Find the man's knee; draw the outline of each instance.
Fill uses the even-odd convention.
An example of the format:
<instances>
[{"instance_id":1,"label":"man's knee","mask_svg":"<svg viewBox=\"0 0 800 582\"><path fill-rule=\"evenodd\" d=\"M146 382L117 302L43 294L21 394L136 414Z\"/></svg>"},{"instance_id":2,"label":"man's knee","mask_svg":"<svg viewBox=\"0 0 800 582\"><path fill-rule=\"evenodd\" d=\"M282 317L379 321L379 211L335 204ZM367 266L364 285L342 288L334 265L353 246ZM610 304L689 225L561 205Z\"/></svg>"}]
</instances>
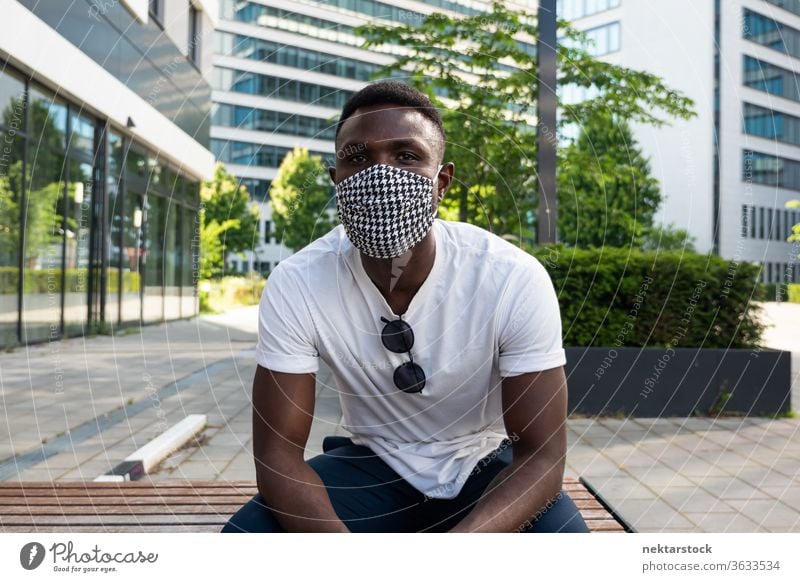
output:
<instances>
[{"instance_id":1,"label":"man's knee","mask_svg":"<svg viewBox=\"0 0 800 582\"><path fill-rule=\"evenodd\" d=\"M535 516L521 526L519 530L523 533L589 533L588 527L574 502L563 489L554 500L550 502Z\"/></svg>"},{"instance_id":2,"label":"man's knee","mask_svg":"<svg viewBox=\"0 0 800 582\"><path fill-rule=\"evenodd\" d=\"M259 493L238 510L229 520L220 532L223 533L266 533L283 532L284 530L275 518L271 510L267 507L264 499Z\"/></svg>"}]
</instances>

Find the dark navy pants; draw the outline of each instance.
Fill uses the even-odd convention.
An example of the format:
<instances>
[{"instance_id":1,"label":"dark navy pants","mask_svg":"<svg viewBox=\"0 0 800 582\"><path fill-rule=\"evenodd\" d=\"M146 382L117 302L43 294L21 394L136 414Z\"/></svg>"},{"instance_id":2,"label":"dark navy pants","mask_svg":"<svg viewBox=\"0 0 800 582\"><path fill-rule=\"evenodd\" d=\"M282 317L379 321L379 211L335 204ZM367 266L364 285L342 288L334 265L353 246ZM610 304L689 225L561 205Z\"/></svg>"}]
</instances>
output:
<instances>
[{"instance_id":1,"label":"dark navy pants","mask_svg":"<svg viewBox=\"0 0 800 582\"><path fill-rule=\"evenodd\" d=\"M425 496L403 479L368 447L356 445L347 437L325 437L323 444L323 453L306 461L318 474L325 486L335 512L351 532L446 532L460 521L472 510L484 491L498 473L512 461L512 443L507 440L496 450L479 461L455 499L434 499ZM573 501L563 489L541 512L520 526L521 533L585 533L589 530ZM222 533L259 533L284 531L267 506L262 494L257 494L241 508L222 529Z\"/></svg>"}]
</instances>

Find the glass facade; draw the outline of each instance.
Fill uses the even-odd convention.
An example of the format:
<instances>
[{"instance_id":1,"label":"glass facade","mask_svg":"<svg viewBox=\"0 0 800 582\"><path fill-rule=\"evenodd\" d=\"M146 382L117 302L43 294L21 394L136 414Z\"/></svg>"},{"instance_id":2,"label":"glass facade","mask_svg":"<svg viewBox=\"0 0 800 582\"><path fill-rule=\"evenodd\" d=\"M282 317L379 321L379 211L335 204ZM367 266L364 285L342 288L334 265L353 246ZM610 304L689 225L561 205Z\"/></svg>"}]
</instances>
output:
<instances>
[{"instance_id":1,"label":"glass facade","mask_svg":"<svg viewBox=\"0 0 800 582\"><path fill-rule=\"evenodd\" d=\"M743 37L758 44L794 57L800 57L800 31L783 23L745 8L743 24Z\"/></svg>"},{"instance_id":2,"label":"glass facade","mask_svg":"<svg viewBox=\"0 0 800 582\"><path fill-rule=\"evenodd\" d=\"M800 210L781 208L776 209L751 205L742 205L742 218L741 231L743 237L754 239L784 241L792 234L792 226L800 223Z\"/></svg>"},{"instance_id":3,"label":"glass facade","mask_svg":"<svg viewBox=\"0 0 800 582\"><path fill-rule=\"evenodd\" d=\"M337 109L341 109L353 92L309 83L220 67L215 67L213 78L213 85L215 89L268 97L290 101L312 104Z\"/></svg>"},{"instance_id":4,"label":"glass facade","mask_svg":"<svg viewBox=\"0 0 800 582\"><path fill-rule=\"evenodd\" d=\"M754 151L744 150L743 154L745 171L750 170L750 175L745 175L744 179L752 178L753 183L800 191L800 161L794 160Z\"/></svg>"},{"instance_id":5,"label":"glass facade","mask_svg":"<svg viewBox=\"0 0 800 582\"><path fill-rule=\"evenodd\" d=\"M278 167L285 156L292 149L246 142L211 139L211 149L218 161L243 165L256 166ZM311 151L308 153L327 159L333 155L323 152Z\"/></svg>"},{"instance_id":6,"label":"glass facade","mask_svg":"<svg viewBox=\"0 0 800 582\"><path fill-rule=\"evenodd\" d=\"M265 62L326 74L338 77L368 81L381 69L381 65L342 57L317 51L286 45L257 38L224 32L215 32L215 48L216 54Z\"/></svg>"},{"instance_id":7,"label":"glass facade","mask_svg":"<svg viewBox=\"0 0 800 582\"><path fill-rule=\"evenodd\" d=\"M767 93L800 102L800 89L796 80L796 74L791 71L746 55L744 55L744 85Z\"/></svg>"},{"instance_id":8,"label":"glass facade","mask_svg":"<svg viewBox=\"0 0 800 582\"><path fill-rule=\"evenodd\" d=\"M61 99L45 87L30 81L6 64L0 64L0 258L0 345L31 343L84 334L94 323L142 322L143 293L148 321L194 315L198 311L175 309L173 296L195 298L194 282L187 288L180 270L187 267L175 264L191 231L183 222L194 220L199 204L199 185L162 162L156 156L74 103ZM169 188L163 176L178 176L182 188ZM152 227L145 215L149 206L158 208ZM141 275L144 271L146 282L142 286ZM176 208L172 218L167 213Z\"/></svg>"},{"instance_id":9,"label":"glass facade","mask_svg":"<svg viewBox=\"0 0 800 582\"><path fill-rule=\"evenodd\" d=\"M800 146L800 118L789 114L748 103L744 103L743 117L745 133L794 145Z\"/></svg>"},{"instance_id":10,"label":"glass facade","mask_svg":"<svg viewBox=\"0 0 800 582\"><path fill-rule=\"evenodd\" d=\"M363 40L354 35L354 27L321 18L241 0L221 0L221 18L229 20L233 20L259 26L287 31L311 37L354 46L361 46ZM361 0L357 2L322 2L322 3L348 9L373 18L398 22L418 22L426 16L422 13L368 0ZM476 16L484 11L453 3L426 2L431 5L450 9L458 13ZM518 41L520 46L530 54L535 57L535 44ZM392 47L382 47L381 51L390 53L395 52Z\"/></svg>"},{"instance_id":11,"label":"glass facade","mask_svg":"<svg viewBox=\"0 0 800 582\"><path fill-rule=\"evenodd\" d=\"M560 18L568 20L573 20L615 8L620 5L620 0L558 0L557 5L557 12Z\"/></svg>"},{"instance_id":12,"label":"glass facade","mask_svg":"<svg viewBox=\"0 0 800 582\"><path fill-rule=\"evenodd\" d=\"M588 29L583 32L588 36L589 43L586 47L589 53L595 56L599 56L619 51L621 47L621 28L619 22L614 22L594 28Z\"/></svg>"},{"instance_id":13,"label":"glass facade","mask_svg":"<svg viewBox=\"0 0 800 582\"><path fill-rule=\"evenodd\" d=\"M800 16L800 0L766 0L766 2Z\"/></svg>"},{"instance_id":14,"label":"glass facade","mask_svg":"<svg viewBox=\"0 0 800 582\"><path fill-rule=\"evenodd\" d=\"M354 36L354 27L315 17L287 10L239 0L222 0L221 5L222 18L270 28L278 29L359 47L361 41Z\"/></svg>"},{"instance_id":15,"label":"glass facade","mask_svg":"<svg viewBox=\"0 0 800 582\"><path fill-rule=\"evenodd\" d=\"M239 181L240 185L244 186L248 191L251 198L255 200L264 202L268 200L268 193L271 186L271 181L252 178L241 178Z\"/></svg>"},{"instance_id":16,"label":"glass facade","mask_svg":"<svg viewBox=\"0 0 800 582\"><path fill-rule=\"evenodd\" d=\"M238 128L330 140L335 139L336 121L297 115L236 105L219 104L214 106L212 121L214 125Z\"/></svg>"},{"instance_id":17,"label":"glass facade","mask_svg":"<svg viewBox=\"0 0 800 582\"><path fill-rule=\"evenodd\" d=\"M424 17L421 13L416 12L396 6L371 0L318 0L319 3L348 10L374 18L401 22ZM425 0L427 5L466 15L474 16L482 13L482 11L448 0Z\"/></svg>"},{"instance_id":18,"label":"glass facade","mask_svg":"<svg viewBox=\"0 0 800 582\"><path fill-rule=\"evenodd\" d=\"M209 112L211 99L210 88L201 73L164 32L160 18L143 23L136 20L124 3L114 0L82 0L69 2L30 0L17 0L24 6L126 86L204 146L208 143L210 133Z\"/></svg>"}]
</instances>

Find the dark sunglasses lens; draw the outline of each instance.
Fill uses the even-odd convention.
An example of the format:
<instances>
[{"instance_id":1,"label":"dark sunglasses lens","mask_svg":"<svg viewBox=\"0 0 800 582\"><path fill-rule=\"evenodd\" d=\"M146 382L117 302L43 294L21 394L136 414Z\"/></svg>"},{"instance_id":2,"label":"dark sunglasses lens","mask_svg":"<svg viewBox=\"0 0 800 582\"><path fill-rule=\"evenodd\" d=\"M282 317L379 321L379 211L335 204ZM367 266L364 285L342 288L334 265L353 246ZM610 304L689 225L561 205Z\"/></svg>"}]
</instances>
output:
<instances>
[{"instance_id":1,"label":"dark sunglasses lens","mask_svg":"<svg viewBox=\"0 0 800 582\"><path fill-rule=\"evenodd\" d=\"M396 386L401 390L408 393L416 393L421 392L425 385L426 379L424 372L420 366L412 362L406 362L397 368L394 373L394 381Z\"/></svg>"},{"instance_id":2,"label":"dark sunglasses lens","mask_svg":"<svg viewBox=\"0 0 800 582\"><path fill-rule=\"evenodd\" d=\"M396 320L388 323L384 328L381 335L382 341L385 347L391 351L397 353L404 353L409 351L413 347L414 341L414 335L410 326L405 322L401 320Z\"/></svg>"}]
</instances>

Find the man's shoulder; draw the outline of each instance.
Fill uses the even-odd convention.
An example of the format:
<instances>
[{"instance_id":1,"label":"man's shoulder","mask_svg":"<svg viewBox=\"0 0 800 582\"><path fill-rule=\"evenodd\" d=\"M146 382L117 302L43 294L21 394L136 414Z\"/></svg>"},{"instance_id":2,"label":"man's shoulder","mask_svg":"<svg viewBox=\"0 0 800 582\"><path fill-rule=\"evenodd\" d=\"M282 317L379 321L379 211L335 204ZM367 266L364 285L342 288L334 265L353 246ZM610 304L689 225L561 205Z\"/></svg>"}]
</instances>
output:
<instances>
[{"instance_id":1,"label":"man's shoulder","mask_svg":"<svg viewBox=\"0 0 800 582\"><path fill-rule=\"evenodd\" d=\"M529 267L535 269L542 266L537 258L522 249L513 241L497 235L481 227L464 222L440 220L446 244L450 246L453 251L467 254L472 261L485 260L489 262L495 267L504 264L512 269Z\"/></svg>"},{"instance_id":2,"label":"man's shoulder","mask_svg":"<svg viewBox=\"0 0 800 582\"><path fill-rule=\"evenodd\" d=\"M339 224L324 235L291 255L281 260L273 270L273 274L277 272L283 277L289 277L298 282L307 281L311 278L317 279L321 277L325 277L328 273L335 274L331 269L337 265L339 260L344 254L349 246L349 241L344 232L343 226Z\"/></svg>"}]
</instances>

